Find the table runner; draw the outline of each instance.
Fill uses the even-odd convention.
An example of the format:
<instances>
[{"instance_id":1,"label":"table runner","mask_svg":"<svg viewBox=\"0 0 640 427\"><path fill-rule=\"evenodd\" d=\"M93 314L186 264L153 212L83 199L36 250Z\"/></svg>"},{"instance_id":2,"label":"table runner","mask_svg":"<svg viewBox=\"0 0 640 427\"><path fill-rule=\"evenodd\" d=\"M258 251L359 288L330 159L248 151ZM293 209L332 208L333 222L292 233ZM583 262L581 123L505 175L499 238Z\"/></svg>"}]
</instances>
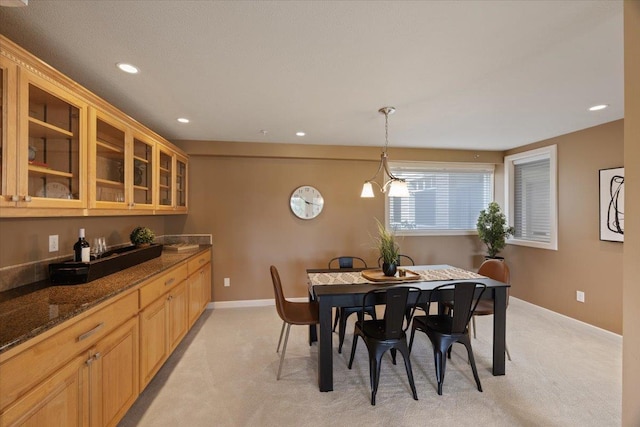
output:
<instances>
[{"instance_id":1,"label":"table runner","mask_svg":"<svg viewBox=\"0 0 640 427\"><path fill-rule=\"evenodd\" d=\"M344 272L336 271L334 272L308 273L311 286L322 285L364 284L370 283L374 283L362 277L361 272ZM448 267L450 268L440 269L416 270L409 268L408 269L420 275L422 281L441 281L452 280L475 279L482 278L485 276L456 267ZM395 280L388 282L375 282L376 284L389 283L409 283L414 281L408 281L404 282Z\"/></svg>"}]
</instances>

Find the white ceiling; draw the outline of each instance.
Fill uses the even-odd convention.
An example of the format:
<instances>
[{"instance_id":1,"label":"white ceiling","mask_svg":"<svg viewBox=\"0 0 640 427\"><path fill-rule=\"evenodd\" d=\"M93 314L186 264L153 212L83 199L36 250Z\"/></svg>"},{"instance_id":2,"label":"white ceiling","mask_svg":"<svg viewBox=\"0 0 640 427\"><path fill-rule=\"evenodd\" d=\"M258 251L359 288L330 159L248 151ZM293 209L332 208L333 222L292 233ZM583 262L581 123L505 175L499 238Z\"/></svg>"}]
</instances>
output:
<instances>
[{"instance_id":1,"label":"white ceiling","mask_svg":"<svg viewBox=\"0 0 640 427\"><path fill-rule=\"evenodd\" d=\"M623 118L623 21L620 1L139 1L30 0L27 8L0 7L0 32L171 141L182 139L380 146L384 144L384 117L376 111L382 106L395 106L398 112L389 119L390 146L503 150ZM116 69L115 62L130 62L142 69L139 75L127 75ZM587 107L603 103L611 106L601 112L589 112ZM189 117L191 124L178 124L177 117ZM294 136L299 129L308 133L305 137Z\"/></svg>"}]
</instances>

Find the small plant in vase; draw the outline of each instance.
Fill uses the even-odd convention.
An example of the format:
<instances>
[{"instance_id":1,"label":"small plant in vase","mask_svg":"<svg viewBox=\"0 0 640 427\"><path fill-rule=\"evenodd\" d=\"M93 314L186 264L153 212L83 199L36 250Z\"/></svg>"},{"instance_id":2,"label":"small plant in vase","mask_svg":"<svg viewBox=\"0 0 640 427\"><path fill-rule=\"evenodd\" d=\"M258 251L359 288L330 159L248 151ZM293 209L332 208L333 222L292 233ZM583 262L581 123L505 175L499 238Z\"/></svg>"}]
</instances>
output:
<instances>
[{"instance_id":1,"label":"small plant in vase","mask_svg":"<svg viewBox=\"0 0 640 427\"><path fill-rule=\"evenodd\" d=\"M391 231L387 230L385 226L376 219L378 231L378 234L375 240L383 262L382 269L384 276L393 276L396 274L399 251L399 246L395 240L395 234Z\"/></svg>"},{"instance_id":2,"label":"small plant in vase","mask_svg":"<svg viewBox=\"0 0 640 427\"><path fill-rule=\"evenodd\" d=\"M496 202L491 202L486 210L481 210L477 223L477 229L479 238L487 247L488 258L500 258L496 256L505 246L507 238L515 232L515 228L506 226L506 216L501 212L500 207Z\"/></svg>"},{"instance_id":3,"label":"small plant in vase","mask_svg":"<svg viewBox=\"0 0 640 427\"><path fill-rule=\"evenodd\" d=\"M146 227L138 226L131 232L130 237L131 243L138 247L148 246L153 242L155 238L154 232L150 229Z\"/></svg>"}]
</instances>

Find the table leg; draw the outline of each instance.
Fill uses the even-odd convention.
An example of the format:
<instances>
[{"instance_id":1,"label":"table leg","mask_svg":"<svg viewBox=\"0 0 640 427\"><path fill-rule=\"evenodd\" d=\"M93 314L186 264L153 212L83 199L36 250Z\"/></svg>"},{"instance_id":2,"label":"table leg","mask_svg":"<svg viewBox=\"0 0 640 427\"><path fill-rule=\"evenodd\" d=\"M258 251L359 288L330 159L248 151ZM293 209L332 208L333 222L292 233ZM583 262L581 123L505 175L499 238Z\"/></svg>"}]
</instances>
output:
<instances>
[{"instance_id":1,"label":"table leg","mask_svg":"<svg viewBox=\"0 0 640 427\"><path fill-rule=\"evenodd\" d=\"M320 392L326 392L333 390L332 336L331 319L332 309L331 302L325 297L318 298L319 306L319 331L318 366L318 381Z\"/></svg>"},{"instance_id":2,"label":"table leg","mask_svg":"<svg viewBox=\"0 0 640 427\"><path fill-rule=\"evenodd\" d=\"M310 325L309 328L309 345L310 345L314 342L318 341L317 334L317 329L316 325ZM314 297L312 293L310 291L309 296L309 302L310 302L314 301Z\"/></svg>"},{"instance_id":3,"label":"table leg","mask_svg":"<svg viewBox=\"0 0 640 427\"><path fill-rule=\"evenodd\" d=\"M506 309L507 287L501 287L494 290L494 309L493 340L493 370L492 372L494 376L505 375L505 354L506 332Z\"/></svg>"}]
</instances>

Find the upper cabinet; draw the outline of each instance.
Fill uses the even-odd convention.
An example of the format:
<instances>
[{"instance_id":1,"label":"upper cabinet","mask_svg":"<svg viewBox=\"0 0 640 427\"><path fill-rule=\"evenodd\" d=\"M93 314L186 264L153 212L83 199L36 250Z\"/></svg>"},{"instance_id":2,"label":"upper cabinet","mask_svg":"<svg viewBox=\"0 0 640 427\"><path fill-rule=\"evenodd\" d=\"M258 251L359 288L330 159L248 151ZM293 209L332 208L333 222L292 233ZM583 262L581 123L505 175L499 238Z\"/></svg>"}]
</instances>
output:
<instances>
[{"instance_id":1,"label":"upper cabinet","mask_svg":"<svg viewBox=\"0 0 640 427\"><path fill-rule=\"evenodd\" d=\"M0 35L0 153L1 157L0 170L1 191L0 198L0 217L25 216L63 216L161 214L187 213L187 173L188 157L181 150L74 82L29 54Z\"/></svg>"}]
</instances>

